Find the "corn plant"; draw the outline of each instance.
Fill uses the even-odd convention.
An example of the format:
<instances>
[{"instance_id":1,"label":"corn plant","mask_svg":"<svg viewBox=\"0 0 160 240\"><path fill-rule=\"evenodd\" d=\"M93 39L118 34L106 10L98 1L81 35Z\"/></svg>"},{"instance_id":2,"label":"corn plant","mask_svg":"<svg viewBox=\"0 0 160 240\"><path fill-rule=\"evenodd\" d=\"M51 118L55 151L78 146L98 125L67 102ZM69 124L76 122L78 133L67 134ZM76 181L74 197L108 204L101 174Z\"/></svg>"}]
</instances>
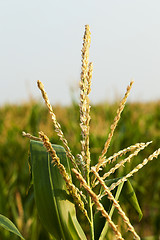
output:
<instances>
[{"instance_id":1,"label":"corn plant","mask_svg":"<svg viewBox=\"0 0 160 240\"><path fill-rule=\"evenodd\" d=\"M43 84L38 79L37 83L47 106L57 134L62 142L64 148L51 144L48 138L43 132L39 132L39 139L29 134L22 133L31 139L31 165L36 204L42 222L50 234L56 239L87 239L81 226L77 219L76 214L75 206L77 206L86 218L90 229L90 239L106 239L107 236L108 226L112 229L115 234L116 239L124 239L117 225L113 222L112 217L114 209L117 209L119 214L135 239L140 239L133 226L118 202L119 195L122 193L126 196L130 196L129 201L139 214L140 218L143 216L133 189L128 179L150 161L159 155L160 149L156 150L152 155L145 159L126 175L118 179L107 179L111 174L128 162L142 150L152 142L142 143L138 143L113 154L114 156L106 157L107 152L113 135L119 120L132 86L133 80L127 88L127 91L118 108L116 116L110 128L110 132L95 166L92 166L92 162L89 145L90 115L90 107L89 94L91 90L91 81L93 68L93 64L89 60L89 50L91 38L89 26L86 24L83 41L82 56L82 64L80 86L80 112L81 144L81 152L77 156L73 156L67 141L58 122L54 113ZM108 164L117 160L119 156L124 156L127 152L131 152L129 156L124 158L102 176L99 172ZM72 179L72 173L78 179L79 185L75 185ZM94 190L97 185L101 186L99 194ZM67 160L69 159L71 164ZM128 192L133 194L127 194Z\"/></svg>"},{"instance_id":2,"label":"corn plant","mask_svg":"<svg viewBox=\"0 0 160 240\"><path fill-rule=\"evenodd\" d=\"M40 131L38 137L32 136L31 134L23 132L23 136L30 138L30 155L29 160L35 199L36 204L39 216L42 223L50 235L52 239L57 240L86 240L84 239L99 240L108 239L108 232L109 226L114 234L116 239L124 239L123 233L120 231L120 227L114 222L113 215L114 210L121 217L128 230L132 235L134 239L141 239L121 206L119 200L120 195L123 195L125 199L129 201L132 206L139 213L139 219L142 219L142 213L133 188L129 180L129 178L137 172L150 161L157 157L160 153L160 148L139 164L128 173L122 177L116 178L110 178L118 169L122 167L134 157L152 142L142 143L137 143L115 153L111 156L107 157L107 153L113 136L133 83L132 80L127 88L125 95L121 101L106 141L97 161L96 166L92 164L92 158L90 151L90 108L89 94L91 90L91 84L93 64L89 62L89 50L91 38L89 26L86 24L83 41L82 54L82 62L80 86L80 102L79 107L80 111L81 145L81 151L74 157L60 125L57 120L42 82L38 80L37 83L50 114L56 132L61 141L63 146L51 144L48 138L44 132ZM77 219L76 209L81 211L85 218L90 230L89 236L84 232L81 222ZM105 165L118 162L106 172L104 173ZM76 177L77 181L73 181ZM120 161L117 160L121 157Z\"/></svg>"}]
</instances>

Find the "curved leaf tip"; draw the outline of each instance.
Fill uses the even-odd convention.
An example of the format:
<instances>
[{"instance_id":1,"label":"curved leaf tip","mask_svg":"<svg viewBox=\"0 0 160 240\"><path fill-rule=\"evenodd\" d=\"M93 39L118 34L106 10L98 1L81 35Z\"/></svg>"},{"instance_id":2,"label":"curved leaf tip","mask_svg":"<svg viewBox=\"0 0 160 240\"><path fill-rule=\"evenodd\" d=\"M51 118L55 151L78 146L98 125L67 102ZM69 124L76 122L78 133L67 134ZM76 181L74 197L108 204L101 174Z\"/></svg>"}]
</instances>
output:
<instances>
[{"instance_id":1,"label":"curved leaf tip","mask_svg":"<svg viewBox=\"0 0 160 240\"><path fill-rule=\"evenodd\" d=\"M6 217L0 214L0 226L1 226L7 230L17 235L22 239L25 240L23 236L21 234L17 228L11 221L12 220L10 220Z\"/></svg>"}]
</instances>

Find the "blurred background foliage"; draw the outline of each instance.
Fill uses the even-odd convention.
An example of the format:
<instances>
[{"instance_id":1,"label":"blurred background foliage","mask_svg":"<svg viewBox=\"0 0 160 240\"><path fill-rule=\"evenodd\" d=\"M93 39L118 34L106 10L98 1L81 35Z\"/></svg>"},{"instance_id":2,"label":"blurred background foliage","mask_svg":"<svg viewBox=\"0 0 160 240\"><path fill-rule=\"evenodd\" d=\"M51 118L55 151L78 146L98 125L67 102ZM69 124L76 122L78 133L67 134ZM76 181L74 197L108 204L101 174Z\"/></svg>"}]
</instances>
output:
<instances>
[{"instance_id":1,"label":"blurred background foliage","mask_svg":"<svg viewBox=\"0 0 160 240\"><path fill-rule=\"evenodd\" d=\"M37 136L40 130L44 131L48 136L53 144L61 144L55 132L51 119L45 106L39 102L31 101L20 105L5 105L0 107L0 202L0 213L5 215L13 221L27 240L40 240L49 239L48 234L42 226L37 215L37 211L34 202L33 189L29 187L30 178L28 162L29 146L29 140L21 136L23 130ZM128 172L145 158L147 157L160 146L160 102L151 102L149 103L128 103L123 112L109 149L107 155L108 156L122 149L138 142L145 142L153 140L153 143L146 148L125 167L114 174L111 178L123 175ZM160 231L160 159L156 159L149 163L141 170L130 179L135 190L141 207L143 212L143 217L140 223L136 214L127 204L122 204L140 236L144 237L151 236L156 236L152 238L145 239L159 239ZM111 124L116 114L118 103L116 102L111 104L107 103L91 106L90 145L92 164L95 164L107 138ZM80 144L81 136L79 124L79 108L77 103L73 102L72 106L63 107L58 105L54 107L54 111L71 148L72 152L75 156L80 152ZM16 236L0 228L0 240L18 239ZM120 225L125 228L121 222L121 219L117 219ZM79 219L83 220L83 216L79 216ZM108 165L105 170L110 169ZM87 232L84 225L84 230Z\"/></svg>"}]
</instances>

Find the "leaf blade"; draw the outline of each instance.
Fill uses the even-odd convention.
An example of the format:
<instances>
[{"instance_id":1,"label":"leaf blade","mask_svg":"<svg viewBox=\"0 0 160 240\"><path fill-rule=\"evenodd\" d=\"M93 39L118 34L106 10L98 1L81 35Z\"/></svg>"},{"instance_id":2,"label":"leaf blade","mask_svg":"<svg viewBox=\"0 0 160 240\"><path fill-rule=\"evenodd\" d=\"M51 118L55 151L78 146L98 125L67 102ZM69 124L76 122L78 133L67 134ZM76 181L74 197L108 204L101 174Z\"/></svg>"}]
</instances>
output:
<instances>
[{"instance_id":1,"label":"leaf blade","mask_svg":"<svg viewBox=\"0 0 160 240\"><path fill-rule=\"evenodd\" d=\"M21 239L25 240L23 236L21 234L17 228L12 222L11 220L4 216L0 214L0 226L13 233L20 237Z\"/></svg>"},{"instance_id":2,"label":"leaf blade","mask_svg":"<svg viewBox=\"0 0 160 240\"><path fill-rule=\"evenodd\" d=\"M31 161L33 177L33 182L35 194L35 198L38 211L41 221L49 233L53 236L58 240L63 239L71 240L73 239L78 240L82 239L86 240L86 237L76 217L76 213L74 204L70 201L65 182L59 172L59 169L51 163L51 158L49 154L43 146L42 142L38 142L31 140ZM68 161L63 147L52 144L53 147L57 154L60 159L61 163L65 166L67 172L70 177L70 169ZM74 218L74 222L70 221Z\"/></svg>"},{"instance_id":3,"label":"leaf blade","mask_svg":"<svg viewBox=\"0 0 160 240\"><path fill-rule=\"evenodd\" d=\"M121 186L121 184L117 187L116 187L112 193L114 195L116 200L118 200L120 196L120 192L122 196L123 195L124 200L129 202L132 207L136 210L139 215L139 219L140 221L143 215L138 202L135 192L129 180L126 180ZM104 217L101 216L100 212L97 212L94 216L95 234L95 240L99 240L104 239L106 233L108 228L107 223ZM108 199L106 195L101 199L101 202L106 210L111 217L112 215L114 210L114 206L113 206L111 201ZM121 178L117 178L113 179L105 180L105 184L109 187L112 183L116 182ZM101 188L101 192L103 196L103 188ZM121 200L120 198L119 202ZM98 227L96 226L97 224L98 226Z\"/></svg>"},{"instance_id":4,"label":"leaf blade","mask_svg":"<svg viewBox=\"0 0 160 240\"><path fill-rule=\"evenodd\" d=\"M127 180L124 185L123 189L122 190L122 194L123 196L130 204L137 212L139 215L139 222L142 219L143 215L143 214L139 205L135 192L129 180Z\"/></svg>"}]
</instances>

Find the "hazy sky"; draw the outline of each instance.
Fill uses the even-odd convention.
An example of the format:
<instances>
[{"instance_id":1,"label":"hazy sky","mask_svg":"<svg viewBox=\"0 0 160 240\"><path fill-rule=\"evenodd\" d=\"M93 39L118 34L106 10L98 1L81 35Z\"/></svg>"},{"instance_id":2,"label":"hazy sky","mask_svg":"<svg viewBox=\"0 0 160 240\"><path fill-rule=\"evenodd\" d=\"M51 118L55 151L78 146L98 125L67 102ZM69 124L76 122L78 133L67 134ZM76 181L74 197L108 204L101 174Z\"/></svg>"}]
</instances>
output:
<instances>
[{"instance_id":1,"label":"hazy sky","mask_svg":"<svg viewBox=\"0 0 160 240\"><path fill-rule=\"evenodd\" d=\"M160 0L154 0L62 0L0 0L0 81L1 85L0 90L0 105L9 102L19 103L29 100L31 96L40 100L41 96L37 87L36 82L39 78L44 84L47 92L52 103L69 104L71 101L71 88L73 91L73 95L78 96L78 85L80 77L81 65L81 50L85 24L90 24L91 36L90 61L92 61L94 66L92 85L91 99L93 103L111 100L122 97L131 79L135 81L129 100L134 101L147 101L160 99Z\"/></svg>"}]
</instances>

